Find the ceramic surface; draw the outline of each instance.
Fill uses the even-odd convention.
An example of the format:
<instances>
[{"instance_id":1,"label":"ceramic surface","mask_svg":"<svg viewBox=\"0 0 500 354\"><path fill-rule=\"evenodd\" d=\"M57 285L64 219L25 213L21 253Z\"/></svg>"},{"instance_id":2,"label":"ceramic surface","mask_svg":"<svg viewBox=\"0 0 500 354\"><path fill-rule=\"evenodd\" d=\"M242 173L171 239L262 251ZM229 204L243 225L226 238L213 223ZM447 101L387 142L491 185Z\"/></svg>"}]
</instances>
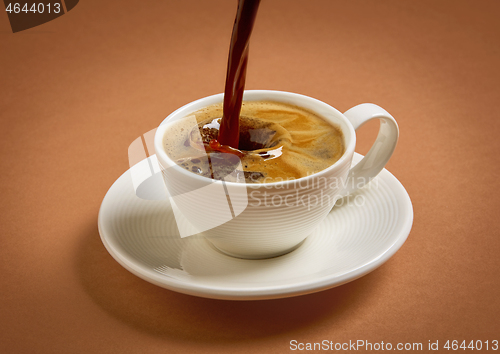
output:
<instances>
[{"instance_id":1,"label":"ceramic surface","mask_svg":"<svg viewBox=\"0 0 500 354\"><path fill-rule=\"evenodd\" d=\"M404 187L391 173L384 169L375 180L349 197L341 199L316 229L297 249L283 256L268 259L256 260L239 259L221 253L202 236L179 237L172 210L167 200L146 200L136 197L128 170L112 186L103 200L99 215L99 229L103 243L112 256L125 268L141 278L159 286L182 293L211 298L241 300L279 298L311 293L340 285L358 278L374 270L393 256L406 240L413 222L413 211L411 201ZM166 190L160 177L145 187L152 189L152 193ZM359 162L363 156L355 153L354 162Z\"/></svg>"},{"instance_id":2,"label":"ceramic surface","mask_svg":"<svg viewBox=\"0 0 500 354\"><path fill-rule=\"evenodd\" d=\"M395 149L399 134L397 123L389 113L377 105L366 103L355 106L343 114L326 103L310 97L294 93L269 90L246 90L243 97L244 101L271 101L294 105L312 111L341 130L343 134L345 151L338 161L326 168L313 174L296 179L269 183L235 183L229 175L226 181L209 179L195 174L176 164L164 150L164 139L174 133L170 129L176 121L183 120L189 128L198 125L194 113L203 108L223 101L223 93L203 98L185 105L169 115L156 130L154 141L154 149L168 190L172 197L170 201L182 236L203 233L217 248L228 254L242 258L259 259L282 255L296 248L319 224L328 214L337 199L349 195L375 177L384 167ZM355 129L372 119L380 120L379 134L365 158L350 170L356 143ZM297 137L290 131L292 141Z\"/></svg>"}]
</instances>

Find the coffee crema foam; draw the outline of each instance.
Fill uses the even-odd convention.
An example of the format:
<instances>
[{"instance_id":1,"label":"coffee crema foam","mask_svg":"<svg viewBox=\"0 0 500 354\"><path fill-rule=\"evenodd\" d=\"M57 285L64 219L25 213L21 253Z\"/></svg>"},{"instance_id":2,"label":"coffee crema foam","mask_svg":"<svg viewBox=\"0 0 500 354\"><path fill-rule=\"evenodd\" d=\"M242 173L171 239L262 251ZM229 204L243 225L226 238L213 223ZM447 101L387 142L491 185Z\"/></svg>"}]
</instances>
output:
<instances>
[{"instance_id":1,"label":"coffee crema foam","mask_svg":"<svg viewBox=\"0 0 500 354\"><path fill-rule=\"evenodd\" d=\"M180 120L172 122L163 139L163 145L168 156L180 166L189 171L205 177L237 182L269 183L296 179L310 175L325 169L338 161L345 151L344 136L339 128L318 115L303 108L284 103L268 101L247 101L242 104L240 116L240 138L239 149L243 153L239 156L205 150L203 143L207 144L211 139L216 139L222 114L222 103L205 107Z\"/></svg>"}]
</instances>

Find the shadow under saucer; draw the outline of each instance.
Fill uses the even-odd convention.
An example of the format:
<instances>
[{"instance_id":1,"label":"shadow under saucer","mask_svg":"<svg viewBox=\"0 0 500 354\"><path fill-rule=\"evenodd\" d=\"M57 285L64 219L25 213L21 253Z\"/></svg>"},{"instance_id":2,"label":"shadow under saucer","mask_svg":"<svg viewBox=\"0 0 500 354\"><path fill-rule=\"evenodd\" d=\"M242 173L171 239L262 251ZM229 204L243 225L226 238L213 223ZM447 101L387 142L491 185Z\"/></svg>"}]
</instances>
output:
<instances>
[{"instance_id":1,"label":"shadow under saucer","mask_svg":"<svg viewBox=\"0 0 500 354\"><path fill-rule=\"evenodd\" d=\"M185 295L156 286L133 275L118 264L109 254L103 246L93 220L81 235L81 243L77 250L76 259L76 268L78 276L85 290L95 303L114 317L132 327L150 334L172 340L206 343L220 342L247 341L292 332L316 325L328 319L330 325L340 330L343 323L354 310L363 304L363 299L368 299L375 288L383 285L382 279L384 270L380 269L360 279L335 288L307 295L280 299L255 301L226 301Z\"/></svg>"}]
</instances>

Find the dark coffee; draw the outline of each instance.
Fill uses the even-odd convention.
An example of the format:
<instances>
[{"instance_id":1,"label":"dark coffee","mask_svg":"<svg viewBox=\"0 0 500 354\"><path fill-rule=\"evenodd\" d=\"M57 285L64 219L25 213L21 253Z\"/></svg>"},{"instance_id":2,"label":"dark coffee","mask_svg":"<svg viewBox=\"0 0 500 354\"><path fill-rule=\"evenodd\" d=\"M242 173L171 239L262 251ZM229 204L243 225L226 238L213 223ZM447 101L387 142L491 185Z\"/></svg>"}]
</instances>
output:
<instances>
[{"instance_id":1,"label":"dark coffee","mask_svg":"<svg viewBox=\"0 0 500 354\"><path fill-rule=\"evenodd\" d=\"M239 0L237 13L233 29L229 53L225 87L223 113L219 133L217 137L218 142L222 145L238 148L239 142L239 119L245 83L250 37L260 1L261 0Z\"/></svg>"},{"instance_id":2,"label":"dark coffee","mask_svg":"<svg viewBox=\"0 0 500 354\"><path fill-rule=\"evenodd\" d=\"M300 178L320 171L334 164L345 152L344 138L340 129L315 113L300 107L277 102L261 101L244 102L241 108L239 142L238 148L225 151L219 147L212 149L211 145L220 128L222 105L213 105L197 111L185 119L173 123L163 141L165 150L171 159L189 171L209 178L222 179L227 181L265 183L275 182Z\"/></svg>"},{"instance_id":3,"label":"dark coffee","mask_svg":"<svg viewBox=\"0 0 500 354\"><path fill-rule=\"evenodd\" d=\"M178 164L191 172L210 178L238 182L272 182L300 178L322 170L334 164L344 153L344 141L342 131L317 115L302 108L275 102L248 102L242 104L248 58L249 41L260 0L239 0L237 13L232 35L228 63L223 105L214 105L201 110L181 121L175 122L168 132L168 139L164 138L164 144L167 154Z\"/></svg>"}]
</instances>

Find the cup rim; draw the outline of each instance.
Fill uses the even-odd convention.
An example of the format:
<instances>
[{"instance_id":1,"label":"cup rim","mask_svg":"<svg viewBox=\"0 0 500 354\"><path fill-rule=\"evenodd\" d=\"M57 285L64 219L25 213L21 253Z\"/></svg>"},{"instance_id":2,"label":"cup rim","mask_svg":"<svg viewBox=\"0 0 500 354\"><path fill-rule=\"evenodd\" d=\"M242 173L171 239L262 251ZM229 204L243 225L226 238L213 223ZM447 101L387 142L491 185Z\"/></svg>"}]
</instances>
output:
<instances>
[{"instance_id":1,"label":"cup rim","mask_svg":"<svg viewBox=\"0 0 500 354\"><path fill-rule=\"evenodd\" d=\"M292 104L311 110L326 119L330 119L322 114L317 112L319 109L304 107L300 103L295 103L294 100L306 101L334 114L344 121L344 125L349 131L349 142L344 128L341 127L344 138L345 151L341 157L333 164L327 168L310 175L295 179L263 183L245 183L217 180L197 175L182 168L175 163L167 154L163 148L163 138L167 124L171 121L185 117L198 110L209 105L223 102L224 93L207 96L191 102L177 109L166 117L160 124L155 134L154 141L154 146L158 161L162 165L163 161L167 162L168 168L174 168L178 172L190 178L204 182L210 180L214 183L225 183L233 186L237 186L257 188L261 186L269 188L276 186L284 187L293 184L312 179L328 173L344 165L349 158L353 155L356 142L356 137L354 128L345 115L332 106L320 100L304 95L290 92L275 90L244 90L243 100L252 101L267 100ZM265 97L270 94L272 97ZM285 96L288 100L284 100Z\"/></svg>"}]
</instances>

